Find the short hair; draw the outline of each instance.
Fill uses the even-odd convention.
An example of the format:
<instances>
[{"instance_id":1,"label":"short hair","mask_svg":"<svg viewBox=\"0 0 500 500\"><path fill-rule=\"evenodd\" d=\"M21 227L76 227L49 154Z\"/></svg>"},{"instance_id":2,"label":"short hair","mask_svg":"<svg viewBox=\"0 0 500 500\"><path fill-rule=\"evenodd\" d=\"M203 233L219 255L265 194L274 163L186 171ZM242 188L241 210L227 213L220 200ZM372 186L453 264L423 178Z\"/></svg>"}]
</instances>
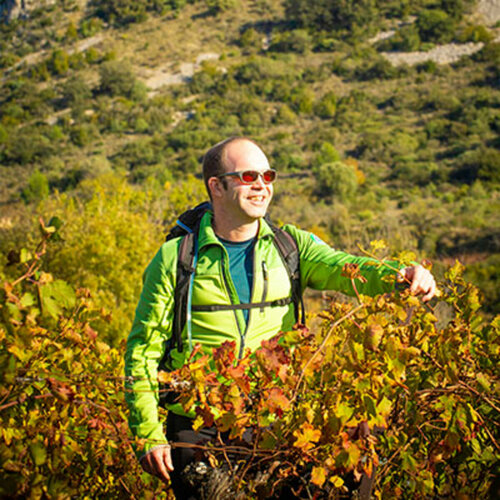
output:
<instances>
[{"instance_id":1,"label":"short hair","mask_svg":"<svg viewBox=\"0 0 500 500\"><path fill-rule=\"evenodd\" d=\"M203 168L202 166L203 177L206 189L209 196L211 199L211 193L208 184L208 180L212 177L217 177L226 172L227 167L225 154L227 146L232 142L241 141L248 141L258 146L253 140L246 137L235 136L224 140L218 143L207 151L203 158ZM225 182L223 187L226 187Z\"/></svg>"}]
</instances>

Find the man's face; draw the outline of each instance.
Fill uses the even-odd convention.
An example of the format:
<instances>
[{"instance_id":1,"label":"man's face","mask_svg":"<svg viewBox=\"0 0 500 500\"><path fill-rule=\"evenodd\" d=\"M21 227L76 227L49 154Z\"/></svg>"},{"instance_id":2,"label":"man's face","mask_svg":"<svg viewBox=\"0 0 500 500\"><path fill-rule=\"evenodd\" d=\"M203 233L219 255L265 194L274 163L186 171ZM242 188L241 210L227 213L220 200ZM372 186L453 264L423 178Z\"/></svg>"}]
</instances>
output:
<instances>
[{"instance_id":1,"label":"man's face","mask_svg":"<svg viewBox=\"0 0 500 500\"><path fill-rule=\"evenodd\" d=\"M265 184L261 175L253 184L245 184L236 176L227 176L218 180L222 185L222 195L221 202L227 215L234 217L242 223L248 223L265 216L273 194L273 184ZM270 168L267 158L260 148L251 142L242 140L231 143L226 147L226 172L239 172L247 170L254 170L262 173ZM222 183L226 184L225 188Z\"/></svg>"}]
</instances>

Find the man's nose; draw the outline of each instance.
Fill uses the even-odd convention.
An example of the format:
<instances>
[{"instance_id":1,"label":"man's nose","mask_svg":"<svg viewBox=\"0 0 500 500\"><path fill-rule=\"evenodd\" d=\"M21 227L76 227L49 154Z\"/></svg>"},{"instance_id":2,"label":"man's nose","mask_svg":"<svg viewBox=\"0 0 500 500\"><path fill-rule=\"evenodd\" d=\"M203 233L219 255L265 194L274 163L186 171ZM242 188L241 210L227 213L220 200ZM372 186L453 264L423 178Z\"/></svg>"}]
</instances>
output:
<instances>
[{"instance_id":1,"label":"man's nose","mask_svg":"<svg viewBox=\"0 0 500 500\"><path fill-rule=\"evenodd\" d=\"M264 183L263 176L259 174L256 180L252 185L253 188L263 189L267 185Z\"/></svg>"}]
</instances>

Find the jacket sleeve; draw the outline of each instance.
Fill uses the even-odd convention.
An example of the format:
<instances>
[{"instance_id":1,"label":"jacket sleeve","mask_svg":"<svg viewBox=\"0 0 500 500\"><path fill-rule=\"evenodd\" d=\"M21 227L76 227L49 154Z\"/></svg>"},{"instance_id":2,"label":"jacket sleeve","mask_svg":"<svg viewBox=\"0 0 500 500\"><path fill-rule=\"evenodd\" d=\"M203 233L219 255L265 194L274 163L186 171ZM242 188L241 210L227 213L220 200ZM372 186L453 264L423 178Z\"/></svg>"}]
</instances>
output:
<instances>
[{"instance_id":1,"label":"jacket sleeve","mask_svg":"<svg viewBox=\"0 0 500 500\"><path fill-rule=\"evenodd\" d=\"M155 446L166 443L166 439L161 422L158 417L158 382L157 377L158 365L163 355L166 341L171 334L174 296L173 295L175 277L166 262L167 244L164 244L148 266L143 277L143 287L130 334L128 338L125 357L125 398L129 408L129 425L133 435L144 441L144 447L136 446L136 453L139 458Z\"/></svg>"},{"instance_id":2,"label":"jacket sleeve","mask_svg":"<svg viewBox=\"0 0 500 500\"><path fill-rule=\"evenodd\" d=\"M383 276L394 275L393 271L384 266L378 267L372 258L355 256L342 251L333 249L313 234L290 225L283 228L293 235L298 244L300 255L301 284L303 289L307 287L319 290L335 290L353 296L355 293L350 279L342 276L343 266L347 263L354 263L360 266L360 274L366 278L366 283L356 280L356 289L361 294L372 296L394 290L394 284L383 280ZM399 267L393 262L394 267Z\"/></svg>"}]
</instances>

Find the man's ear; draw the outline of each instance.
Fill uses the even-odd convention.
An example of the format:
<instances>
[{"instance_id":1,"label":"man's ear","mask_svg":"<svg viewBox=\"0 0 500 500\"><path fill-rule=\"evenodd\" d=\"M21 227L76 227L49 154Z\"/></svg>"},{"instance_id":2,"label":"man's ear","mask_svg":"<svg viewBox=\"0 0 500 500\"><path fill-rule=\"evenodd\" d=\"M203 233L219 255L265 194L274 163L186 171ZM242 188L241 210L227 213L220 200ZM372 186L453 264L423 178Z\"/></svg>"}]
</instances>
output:
<instances>
[{"instance_id":1,"label":"man's ear","mask_svg":"<svg viewBox=\"0 0 500 500\"><path fill-rule=\"evenodd\" d=\"M215 177L211 177L208 181L208 186L212 197L218 198L222 196L222 191L224 188L222 184L219 179Z\"/></svg>"}]
</instances>

